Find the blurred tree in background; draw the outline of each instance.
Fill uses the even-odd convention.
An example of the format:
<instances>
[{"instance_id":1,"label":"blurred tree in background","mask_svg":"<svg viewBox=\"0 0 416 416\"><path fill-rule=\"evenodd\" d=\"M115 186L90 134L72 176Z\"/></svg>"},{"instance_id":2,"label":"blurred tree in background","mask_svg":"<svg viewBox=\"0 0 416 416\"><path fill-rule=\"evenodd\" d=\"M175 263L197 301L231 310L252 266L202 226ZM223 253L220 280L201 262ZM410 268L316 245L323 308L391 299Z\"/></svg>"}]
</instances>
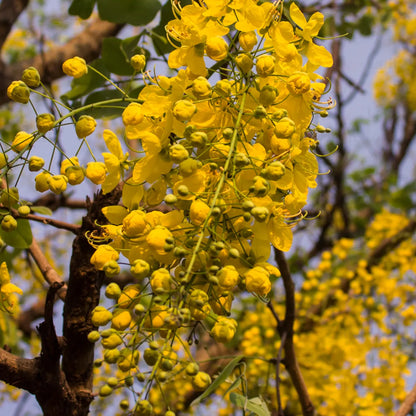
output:
<instances>
[{"instance_id":1,"label":"blurred tree in background","mask_svg":"<svg viewBox=\"0 0 416 416\"><path fill-rule=\"evenodd\" d=\"M0 131L1 201L0 306L0 375L3 401L18 400L17 414L40 414L26 409L24 390L35 396L44 415L116 414L120 415L231 414L282 415L411 415L416 401L415 372L415 229L414 139L416 132L416 14L414 1L381 1L275 2L248 0L160 1L150 0L77 0L52 4L42 1L0 0ZM395 54L374 76L372 92L366 86L376 56L385 45L394 45ZM363 117L351 118L350 107L362 108ZM372 39L375 48L363 51L362 39ZM366 119L367 106L373 106L374 120Z\"/></svg>"}]
</instances>

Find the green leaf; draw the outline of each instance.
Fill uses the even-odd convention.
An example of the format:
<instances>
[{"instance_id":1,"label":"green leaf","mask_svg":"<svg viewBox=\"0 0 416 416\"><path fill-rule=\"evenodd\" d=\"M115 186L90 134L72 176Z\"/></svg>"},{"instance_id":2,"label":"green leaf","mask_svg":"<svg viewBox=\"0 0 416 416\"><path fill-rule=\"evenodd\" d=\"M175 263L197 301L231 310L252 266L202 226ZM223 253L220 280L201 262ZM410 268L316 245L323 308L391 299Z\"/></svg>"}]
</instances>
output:
<instances>
[{"instance_id":1,"label":"green leaf","mask_svg":"<svg viewBox=\"0 0 416 416\"><path fill-rule=\"evenodd\" d=\"M152 21L161 7L159 0L119 0L116 2L113 0L98 0L98 10L100 18L111 22L124 24L125 23L137 26L146 25Z\"/></svg>"},{"instance_id":2,"label":"green leaf","mask_svg":"<svg viewBox=\"0 0 416 416\"><path fill-rule=\"evenodd\" d=\"M96 0L73 0L70 6L68 11L70 15L78 16L83 19L88 19L90 16L93 10Z\"/></svg>"},{"instance_id":3,"label":"green leaf","mask_svg":"<svg viewBox=\"0 0 416 416\"><path fill-rule=\"evenodd\" d=\"M80 78L73 80L71 84L71 90L62 95L62 100L73 100L83 96L92 91L98 88L103 85L106 81L104 78L91 69L89 69L88 73ZM101 59L99 59L88 64L93 67L106 76L108 76L109 72Z\"/></svg>"},{"instance_id":4,"label":"green leaf","mask_svg":"<svg viewBox=\"0 0 416 416\"><path fill-rule=\"evenodd\" d=\"M51 216L52 214L52 210L47 207L43 206L31 206L31 211L38 214L47 216Z\"/></svg>"},{"instance_id":5,"label":"green leaf","mask_svg":"<svg viewBox=\"0 0 416 416\"><path fill-rule=\"evenodd\" d=\"M118 102L120 103L115 103L100 107L99 105L83 112L83 114L88 115L94 118L113 118L121 115L125 108L129 103L125 101ZM87 105L101 102L103 101L122 97L121 91L115 90L99 90L101 91L96 91L87 96L87 97L83 105Z\"/></svg>"},{"instance_id":6,"label":"green leaf","mask_svg":"<svg viewBox=\"0 0 416 416\"><path fill-rule=\"evenodd\" d=\"M32 234L30 224L27 219L17 219L17 229L11 232L7 232L1 229L0 230L0 236L7 245L20 249L28 249L32 242Z\"/></svg>"},{"instance_id":7,"label":"green leaf","mask_svg":"<svg viewBox=\"0 0 416 416\"><path fill-rule=\"evenodd\" d=\"M129 59L122 47L122 40L114 37L103 39L102 50L102 59L107 69L112 73L119 75L132 75L134 72L134 70L130 63Z\"/></svg>"},{"instance_id":8,"label":"green leaf","mask_svg":"<svg viewBox=\"0 0 416 416\"><path fill-rule=\"evenodd\" d=\"M244 396L233 391L230 395L230 401L235 405L244 409L244 410L248 410L253 414L260 416L270 416L271 414L264 400L259 397L248 399Z\"/></svg>"},{"instance_id":9,"label":"green leaf","mask_svg":"<svg viewBox=\"0 0 416 416\"><path fill-rule=\"evenodd\" d=\"M211 385L199 396L191 403L191 407L199 403L204 399L210 395L230 376L233 371L240 363L244 356L240 355L231 360L219 375L215 379Z\"/></svg>"}]
</instances>

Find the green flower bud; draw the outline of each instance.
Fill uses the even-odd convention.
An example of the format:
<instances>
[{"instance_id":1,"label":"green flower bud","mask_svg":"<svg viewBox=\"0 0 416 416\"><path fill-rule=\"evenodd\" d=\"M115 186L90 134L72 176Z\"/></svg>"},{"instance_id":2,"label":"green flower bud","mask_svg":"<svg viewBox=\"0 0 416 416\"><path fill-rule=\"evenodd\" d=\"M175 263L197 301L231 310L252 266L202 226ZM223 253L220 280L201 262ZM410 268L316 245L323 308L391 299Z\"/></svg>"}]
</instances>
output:
<instances>
[{"instance_id":1,"label":"green flower bud","mask_svg":"<svg viewBox=\"0 0 416 416\"><path fill-rule=\"evenodd\" d=\"M117 349L109 349L104 351L104 360L108 363L112 364L116 363L120 356L120 351Z\"/></svg>"},{"instance_id":2,"label":"green flower bud","mask_svg":"<svg viewBox=\"0 0 416 416\"><path fill-rule=\"evenodd\" d=\"M169 156L172 162L177 163L179 163L189 158L189 153L187 149L182 145L180 144L175 144L169 147Z\"/></svg>"},{"instance_id":3,"label":"green flower bud","mask_svg":"<svg viewBox=\"0 0 416 416\"><path fill-rule=\"evenodd\" d=\"M153 407L148 400L142 400L138 402L137 403L133 411L133 412L132 416L151 416L153 412Z\"/></svg>"},{"instance_id":4,"label":"green flower bud","mask_svg":"<svg viewBox=\"0 0 416 416\"><path fill-rule=\"evenodd\" d=\"M269 215L269 210L265 207L254 207L251 211L251 215L259 222L265 222Z\"/></svg>"},{"instance_id":5,"label":"green flower bud","mask_svg":"<svg viewBox=\"0 0 416 416\"><path fill-rule=\"evenodd\" d=\"M18 208L18 212L20 216L25 217L29 215L31 211L30 207L26 205L23 205Z\"/></svg>"},{"instance_id":6,"label":"green flower bud","mask_svg":"<svg viewBox=\"0 0 416 416\"><path fill-rule=\"evenodd\" d=\"M150 265L145 261L141 259L136 259L131 266L130 270L134 277L135 277L141 280L150 275Z\"/></svg>"},{"instance_id":7,"label":"green flower bud","mask_svg":"<svg viewBox=\"0 0 416 416\"><path fill-rule=\"evenodd\" d=\"M85 176L84 169L80 166L70 166L65 169L65 176L67 177L69 184L74 186L79 184L82 183L85 178Z\"/></svg>"},{"instance_id":8,"label":"green flower bud","mask_svg":"<svg viewBox=\"0 0 416 416\"><path fill-rule=\"evenodd\" d=\"M49 189L54 193L59 195L65 191L67 187L68 178L64 175L55 175L49 177L48 182Z\"/></svg>"},{"instance_id":9,"label":"green flower bud","mask_svg":"<svg viewBox=\"0 0 416 416\"><path fill-rule=\"evenodd\" d=\"M144 361L150 366L151 366L155 365L158 360L160 353L159 351L151 349L152 348L147 348L144 350L143 357Z\"/></svg>"},{"instance_id":10,"label":"green flower bud","mask_svg":"<svg viewBox=\"0 0 416 416\"><path fill-rule=\"evenodd\" d=\"M0 169L3 169L6 165L7 167L8 158L7 154L3 153L0 153Z\"/></svg>"},{"instance_id":11,"label":"green flower bud","mask_svg":"<svg viewBox=\"0 0 416 416\"><path fill-rule=\"evenodd\" d=\"M118 384L119 383L117 378L115 377L109 377L106 382L107 384L108 385L113 388L117 386Z\"/></svg>"},{"instance_id":12,"label":"green flower bud","mask_svg":"<svg viewBox=\"0 0 416 416\"><path fill-rule=\"evenodd\" d=\"M278 96L279 95L278 90L274 87L270 85L265 85L260 92L259 98L259 102L262 106L267 107L273 104Z\"/></svg>"},{"instance_id":13,"label":"green flower bud","mask_svg":"<svg viewBox=\"0 0 416 416\"><path fill-rule=\"evenodd\" d=\"M88 335L87 337L89 342L93 343L97 342L100 338L100 333L97 331L91 331Z\"/></svg>"},{"instance_id":14,"label":"green flower bud","mask_svg":"<svg viewBox=\"0 0 416 416\"><path fill-rule=\"evenodd\" d=\"M112 394L113 390L113 388L107 384L103 386L102 386L99 391L99 396L102 397L106 397Z\"/></svg>"},{"instance_id":15,"label":"green flower bud","mask_svg":"<svg viewBox=\"0 0 416 416\"><path fill-rule=\"evenodd\" d=\"M251 71L251 70L253 66L253 61L249 54L239 54L235 59L235 61L238 67L243 74L246 74Z\"/></svg>"},{"instance_id":16,"label":"green flower bud","mask_svg":"<svg viewBox=\"0 0 416 416\"><path fill-rule=\"evenodd\" d=\"M192 146L199 147L204 147L208 140L207 134L204 132L196 131L191 134L189 138L189 142L190 142Z\"/></svg>"},{"instance_id":17,"label":"green flower bud","mask_svg":"<svg viewBox=\"0 0 416 416\"><path fill-rule=\"evenodd\" d=\"M120 272L120 267L116 260L110 260L104 264L103 269L104 272L107 277L113 277L119 274Z\"/></svg>"},{"instance_id":18,"label":"green flower bud","mask_svg":"<svg viewBox=\"0 0 416 416\"><path fill-rule=\"evenodd\" d=\"M202 166L202 164L199 160L191 159L193 158L188 158L180 163L179 168L180 173L181 175L186 177L191 175L192 174Z\"/></svg>"},{"instance_id":19,"label":"green flower bud","mask_svg":"<svg viewBox=\"0 0 416 416\"><path fill-rule=\"evenodd\" d=\"M48 190L49 190L49 180L52 176L50 173L46 172L42 172L36 176L35 179L35 187L38 192L44 192Z\"/></svg>"},{"instance_id":20,"label":"green flower bud","mask_svg":"<svg viewBox=\"0 0 416 416\"><path fill-rule=\"evenodd\" d=\"M27 85L22 81L13 81L9 86L7 89L7 96L12 100L19 103L27 104L29 101L30 95L30 91Z\"/></svg>"},{"instance_id":21,"label":"green flower bud","mask_svg":"<svg viewBox=\"0 0 416 416\"><path fill-rule=\"evenodd\" d=\"M174 194L169 194L165 196L164 201L165 203L169 205L173 205L173 204L177 203L178 199L177 198Z\"/></svg>"},{"instance_id":22,"label":"green flower bud","mask_svg":"<svg viewBox=\"0 0 416 416\"><path fill-rule=\"evenodd\" d=\"M17 188L15 187L10 187L12 188L4 189L1 194L0 201L3 205L4 206L8 208L15 207L17 204L19 200L19 193Z\"/></svg>"},{"instance_id":23,"label":"green flower bud","mask_svg":"<svg viewBox=\"0 0 416 416\"><path fill-rule=\"evenodd\" d=\"M95 307L92 313L91 320L94 326L98 327L100 326L104 326L111 321L112 317L113 317L112 313L102 306L98 306L96 307Z\"/></svg>"},{"instance_id":24,"label":"green flower bud","mask_svg":"<svg viewBox=\"0 0 416 416\"><path fill-rule=\"evenodd\" d=\"M129 401L126 399L124 399L120 401L119 406L121 409L126 410L130 407Z\"/></svg>"},{"instance_id":25,"label":"green flower bud","mask_svg":"<svg viewBox=\"0 0 416 416\"><path fill-rule=\"evenodd\" d=\"M23 82L25 82L29 87L33 88L37 88L40 84L40 75L37 69L33 67L29 67L24 70L21 78Z\"/></svg>"}]
</instances>

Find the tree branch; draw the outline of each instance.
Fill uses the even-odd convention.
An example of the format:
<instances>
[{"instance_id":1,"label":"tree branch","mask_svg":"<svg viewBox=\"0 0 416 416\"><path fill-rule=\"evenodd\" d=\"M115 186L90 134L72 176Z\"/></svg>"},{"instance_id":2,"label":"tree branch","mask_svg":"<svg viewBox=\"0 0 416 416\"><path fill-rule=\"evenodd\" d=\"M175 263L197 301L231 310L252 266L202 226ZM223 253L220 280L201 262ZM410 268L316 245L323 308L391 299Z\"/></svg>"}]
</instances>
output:
<instances>
[{"instance_id":1,"label":"tree branch","mask_svg":"<svg viewBox=\"0 0 416 416\"><path fill-rule=\"evenodd\" d=\"M39 245L35 239L33 239L29 251L36 263L43 276L47 283L51 286L56 283L62 284L60 288L58 289L57 294L60 298L60 299L65 300L66 293L67 291L67 287L61 278L53 267L49 263Z\"/></svg>"},{"instance_id":2,"label":"tree branch","mask_svg":"<svg viewBox=\"0 0 416 416\"><path fill-rule=\"evenodd\" d=\"M2 49L3 45L9 34L14 24L17 20L20 15L26 8L30 0L3 0L0 4L0 50Z\"/></svg>"},{"instance_id":3,"label":"tree branch","mask_svg":"<svg viewBox=\"0 0 416 416\"><path fill-rule=\"evenodd\" d=\"M295 288L293 280L290 273L289 267L283 252L275 248L275 258L282 276L285 292L286 305L285 318L277 328L283 344L283 348L285 353L285 357L282 361L291 378L293 384L297 392L304 416L312 416L316 413L311 400L296 357L293 340L293 327L295 319Z\"/></svg>"},{"instance_id":4,"label":"tree branch","mask_svg":"<svg viewBox=\"0 0 416 416\"><path fill-rule=\"evenodd\" d=\"M414 405L416 402L416 384L415 384L404 400L400 407L395 414L395 416L405 416L409 414L412 410Z\"/></svg>"}]
</instances>

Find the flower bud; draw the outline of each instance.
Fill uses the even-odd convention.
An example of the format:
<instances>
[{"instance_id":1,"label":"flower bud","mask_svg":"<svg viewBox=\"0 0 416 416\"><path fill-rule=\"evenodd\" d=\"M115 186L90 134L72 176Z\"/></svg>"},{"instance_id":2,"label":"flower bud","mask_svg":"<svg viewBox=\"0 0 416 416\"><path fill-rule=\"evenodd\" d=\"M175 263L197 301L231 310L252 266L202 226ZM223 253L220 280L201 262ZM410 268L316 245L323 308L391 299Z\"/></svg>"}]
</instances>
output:
<instances>
[{"instance_id":1,"label":"flower bud","mask_svg":"<svg viewBox=\"0 0 416 416\"><path fill-rule=\"evenodd\" d=\"M120 272L120 267L116 260L111 260L107 262L106 262L103 267L103 270L107 278L108 277L113 277L119 274Z\"/></svg>"},{"instance_id":2,"label":"flower bud","mask_svg":"<svg viewBox=\"0 0 416 416\"><path fill-rule=\"evenodd\" d=\"M293 134L295 132L296 128L295 122L291 119L287 117L285 117L275 124L274 131L275 135L279 138L290 138Z\"/></svg>"},{"instance_id":3,"label":"flower bud","mask_svg":"<svg viewBox=\"0 0 416 416\"><path fill-rule=\"evenodd\" d=\"M279 95L278 90L274 87L270 85L265 85L260 92L259 99L259 103L263 106L267 107L273 104L278 96Z\"/></svg>"},{"instance_id":4,"label":"flower bud","mask_svg":"<svg viewBox=\"0 0 416 416\"><path fill-rule=\"evenodd\" d=\"M207 56L212 59L216 61L220 61L226 58L228 53L228 45L222 37L217 36L213 37L209 37L206 42L205 49Z\"/></svg>"},{"instance_id":5,"label":"flower bud","mask_svg":"<svg viewBox=\"0 0 416 416\"><path fill-rule=\"evenodd\" d=\"M210 208L205 202L200 199L195 199L192 203L190 207L190 219L193 224L197 226L201 226L204 222L209 214Z\"/></svg>"},{"instance_id":6,"label":"flower bud","mask_svg":"<svg viewBox=\"0 0 416 416\"><path fill-rule=\"evenodd\" d=\"M208 373L202 372L198 372L193 378L192 383L193 387L197 390L206 390L211 383L212 382L211 378Z\"/></svg>"},{"instance_id":7,"label":"flower bud","mask_svg":"<svg viewBox=\"0 0 416 416\"><path fill-rule=\"evenodd\" d=\"M145 220L145 213L141 210L132 210L123 220L123 226L122 228L123 232L127 237L132 238L136 237L143 233L146 228L147 224Z\"/></svg>"},{"instance_id":8,"label":"flower bud","mask_svg":"<svg viewBox=\"0 0 416 416\"><path fill-rule=\"evenodd\" d=\"M13 81L9 86L7 89L7 96L12 100L19 103L27 104L29 101L30 95L30 91L27 85L22 81Z\"/></svg>"},{"instance_id":9,"label":"flower bud","mask_svg":"<svg viewBox=\"0 0 416 416\"><path fill-rule=\"evenodd\" d=\"M30 207L27 205L23 205L19 207L18 208L18 213L21 217L25 217L29 215L31 211Z\"/></svg>"},{"instance_id":10,"label":"flower bud","mask_svg":"<svg viewBox=\"0 0 416 416\"><path fill-rule=\"evenodd\" d=\"M17 206L17 204L19 201L19 193L17 188L15 187L11 187L7 189L4 189L1 193L0 201L2 205L9 208Z\"/></svg>"},{"instance_id":11,"label":"flower bud","mask_svg":"<svg viewBox=\"0 0 416 416\"><path fill-rule=\"evenodd\" d=\"M207 134L204 132L196 131L191 134L189 138L189 142L190 142L192 146L199 147L204 147L208 140Z\"/></svg>"},{"instance_id":12,"label":"flower bud","mask_svg":"<svg viewBox=\"0 0 416 416\"><path fill-rule=\"evenodd\" d=\"M119 258L119 254L115 249L108 245L100 245L97 249L92 256L90 260L91 264L98 270L103 270L105 264L110 261L113 260L117 261Z\"/></svg>"},{"instance_id":13,"label":"flower bud","mask_svg":"<svg viewBox=\"0 0 416 416\"><path fill-rule=\"evenodd\" d=\"M154 293L159 294L166 292L169 292L171 288L171 282L172 280L170 274L168 270L164 268L160 268L160 269L154 271L151 276L150 280L150 284Z\"/></svg>"},{"instance_id":14,"label":"flower bud","mask_svg":"<svg viewBox=\"0 0 416 416\"><path fill-rule=\"evenodd\" d=\"M221 343L225 343L231 341L235 334L237 327L237 322L233 319L221 316L217 317L217 321L211 330L211 334L216 341Z\"/></svg>"},{"instance_id":15,"label":"flower bud","mask_svg":"<svg viewBox=\"0 0 416 416\"><path fill-rule=\"evenodd\" d=\"M15 218L13 216L9 215L5 215L2 220L0 224L1 227L4 231L9 232L14 231L17 227L17 222Z\"/></svg>"},{"instance_id":16,"label":"flower bud","mask_svg":"<svg viewBox=\"0 0 416 416\"><path fill-rule=\"evenodd\" d=\"M271 288L271 283L269 278L269 274L263 267L257 266L245 273L245 281L247 290L260 296L265 296L270 292Z\"/></svg>"},{"instance_id":17,"label":"flower bud","mask_svg":"<svg viewBox=\"0 0 416 416\"><path fill-rule=\"evenodd\" d=\"M80 166L68 166L65 171L65 175L68 179L68 181L72 186L82 183L85 177L84 169Z\"/></svg>"},{"instance_id":18,"label":"flower bud","mask_svg":"<svg viewBox=\"0 0 416 416\"><path fill-rule=\"evenodd\" d=\"M189 153L188 151L183 145L179 144L175 144L169 147L169 156L171 160L175 163L179 163L185 160L189 157Z\"/></svg>"},{"instance_id":19,"label":"flower bud","mask_svg":"<svg viewBox=\"0 0 416 416\"><path fill-rule=\"evenodd\" d=\"M96 306L92 312L91 319L92 324L97 327L102 326L104 326L109 323L112 318L112 313L102 306Z\"/></svg>"},{"instance_id":20,"label":"flower bud","mask_svg":"<svg viewBox=\"0 0 416 416\"><path fill-rule=\"evenodd\" d=\"M179 168L180 175L184 176L185 177L189 176L199 169L202 165L201 161L192 158L188 158L180 163ZM179 189L178 187L178 191L179 193Z\"/></svg>"},{"instance_id":21,"label":"flower bud","mask_svg":"<svg viewBox=\"0 0 416 416\"><path fill-rule=\"evenodd\" d=\"M99 392L99 396L102 397L106 397L112 394L113 390L114 389L107 384L106 384L100 388Z\"/></svg>"},{"instance_id":22,"label":"flower bud","mask_svg":"<svg viewBox=\"0 0 416 416\"><path fill-rule=\"evenodd\" d=\"M45 114L39 114L36 118L36 125L39 132L39 133L44 134L49 131L54 127L55 123L55 118L53 114L47 113L43 113Z\"/></svg>"},{"instance_id":23,"label":"flower bud","mask_svg":"<svg viewBox=\"0 0 416 416\"><path fill-rule=\"evenodd\" d=\"M50 179L52 175L50 173L46 172L40 172L35 178L35 187L38 192L44 192L48 190L49 190L49 179Z\"/></svg>"},{"instance_id":24,"label":"flower bud","mask_svg":"<svg viewBox=\"0 0 416 416\"><path fill-rule=\"evenodd\" d=\"M92 182L97 185L102 184L105 180L106 176L106 172L107 172L105 164L101 162L89 162L87 165L85 176Z\"/></svg>"},{"instance_id":25,"label":"flower bud","mask_svg":"<svg viewBox=\"0 0 416 416\"><path fill-rule=\"evenodd\" d=\"M130 270L134 277L135 277L141 280L148 276L150 272L150 265L144 260L140 259L136 259L131 266Z\"/></svg>"},{"instance_id":26,"label":"flower bud","mask_svg":"<svg viewBox=\"0 0 416 416\"><path fill-rule=\"evenodd\" d=\"M0 155L0 169L2 169L7 166L8 158L7 154L1 152Z\"/></svg>"},{"instance_id":27,"label":"flower bud","mask_svg":"<svg viewBox=\"0 0 416 416\"><path fill-rule=\"evenodd\" d=\"M16 135L12 143L12 150L13 150L17 153L21 152L27 148L32 142L34 138L34 136L33 135L23 131L19 131Z\"/></svg>"},{"instance_id":28,"label":"flower bud","mask_svg":"<svg viewBox=\"0 0 416 416\"><path fill-rule=\"evenodd\" d=\"M275 60L273 56L269 55L262 55L257 59L256 63L256 67L257 73L260 77L266 77L273 74L275 67Z\"/></svg>"},{"instance_id":29,"label":"flower bud","mask_svg":"<svg viewBox=\"0 0 416 416\"><path fill-rule=\"evenodd\" d=\"M86 62L83 58L76 56L65 61L62 65L63 72L67 75L75 78L79 78L88 73L88 68Z\"/></svg>"},{"instance_id":30,"label":"flower bud","mask_svg":"<svg viewBox=\"0 0 416 416\"><path fill-rule=\"evenodd\" d=\"M43 158L36 156L32 156L29 160L29 166L28 164L29 170L29 171L34 172L39 171L44 166L44 162L45 163Z\"/></svg>"},{"instance_id":31,"label":"flower bud","mask_svg":"<svg viewBox=\"0 0 416 416\"><path fill-rule=\"evenodd\" d=\"M54 193L59 195L65 191L67 187L67 184L68 180L66 176L62 175L56 175L49 177L48 182L49 189Z\"/></svg>"},{"instance_id":32,"label":"flower bud","mask_svg":"<svg viewBox=\"0 0 416 416\"><path fill-rule=\"evenodd\" d=\"M269 215L269 211L267 207L263 207L257 206L258 207L254 207L250 212L251 215L259 222L265 222L267 219Z\"/></svg>"},{"instance_id":33,"label":"flower bud","mask_svg":"<svg viewBox=\"0 0 416 416\"><path fill-rule=\"evenodd\" d=\"M84 138L90 135L94 132L95 129L97 124L96 120L92 117L90 116L84 115L79 118L75 125L76 134L78 138Z\"/></svg>"},{"instance_id":34,"label":"flower bud","mask_svg":"<svg viewBox=\"0 0 416 416\"><path fill-rule=\"evenodd\" d=\"M197 110L197 108L194 103L188 100L180 100L175 103L175 104L173 108L173 114L177 120L184 122L190 120Z\"/></svg>"},{"instance_id":35,"label":"flower bud","mask_svg":"<svg viewBox=\"0 0 416 416\"><path fill-rule=\"evenodd\" d=\"M145 55L141 54L137 54L133 56L132 56L130 60L130 63L136 72L142 72L146 65L146 59Z\"/></svg>"},{"instance_id":36,"label":"flower bud","mask_svg":"<svg viewBox=\"0 0 416 416\"><path fill-rule=\"evenodd\" d=\"M21 78L23 82L27 84L29 87L33 88L37 88L40 84L40 75L37 69L33 67L29 67L24 70Z\"/></svg>"},{"instance_id":37,"label":"flower bud","mask_svg":"<svg viewBox=\"0 0 416 416\"><path fill-rule=\"evenodd\" d=\"M257 43L257 37L254 31L249 31L251 32L241 32L239 36L239 41L240 45L245 52L250 52L254 47Z\"/></svg>"},{"instance_id":38,"label":"flower bud","mask_svg":"<svg viewBox=\"0 0 416 416\"><path fill-rule=\"evenodd\" d=\"M121 290L118 284L114 282L112 282L106 287L105 292L105 296L110 299L118 299L121 294Z\"/></svg>"},{"instance_id":39,"label":"flower bud","mask_svg":"<svg viewBox=\"0 0 416 416\"><path fill-rule=\"evenodd\" d=\"M133 416L151 416L153 413L153 407L148 400L142 400L138 402L133 410Z\"/></svg>"},{"instance_id":40,"label":"flower bud","mask_svg":"<svg viewBox=\"0 0 416 416\"><path fill-rule=\"evenodd\" d=\"M124 110L122 114L122 120L124 125L126 126L131 125L135 125L139 124L143 121L144 117L144 116L141 104L132 102Z\"/></svg>"},{"instance_id":41,"label":"flower bud","mask_svg":"<svg viewBox=\"0 0 416 416\"><path fill-rule=\"evenodd\" d=\"M282 177L284 176L286 169L284 165L279 161L275 161L261 171L261 176L269 180L278 180Z\"/></svg>"},{"instance_id":42,"label":"flower bud","mask_svg":"<svg viewBox=\"0 0 416 416\"><path fill-rule=\"evenodd\" d=\"M123 310L118 310L113 314L112 323L112 328L121 331L125 330L130 324L132 320L131 314L128 310L122 309Z\"/></svg>"},{"instance_id":43,"label":"flower bud","mask_svg":"<svg viewBox=\"0 0 416 416\"><path fill-rule=\"evenodd\" d=\"M97 342L100 338L100 333L98 331L94 330L89 333L87 337L89 342L93 343Z\"/></svg>"},{"instance_id":44,"label":"flower bud","mask_svg":"<svg viewBox=\"0 0 416 416\"><path fill-rule=\"evenodd\" d=\"M195 96L200 99L203 98L208 97L212 91L211 86L208 80L204 77L200 76L193 81L192 86L192 91Z\"/></svg>"},{"instance_id":45,"label":"flower bud","mask_svg":"<svg viewBox=\"0 0 416 416\"><path fill-rule=\"evenodd\" d=\"M247 54L239 54L235 59L236 64L240 70L243 74L246 74L251 71L251 70L253 66L253 61L251 57Z\"/></svg>"},{"instance_id":46,"label":"flower bud","mask_svg":"<svg viewBox=\"0 0 416 416\"><path fill-rule=\"evenodd\" d=\"M239 280L239 274L235 267L232 265L227 265L220 269L216 276L218 279L218 283L224 291L225 290L231 290L238 284Z\"/></svg>"},{"instance_id":47,"label":"flower bud","mask_svg":"<svg viewBox=\"0 0 416 416\"><path fill-rule=\"evenodd\" d=\"M146 235L146 242L151 250L155 250L158 254L162 255L166 254L165 247L168 241L171 240L173 241L173 236L169 229L163 226L156 226Z\"/></svg>"},{"instance_id":48,"label":"flower bud","mask_svg":"<svg viewBox=\"0 0 416 416\"><path fill-rule=\"evenodd\" d=\"M104 353L104 359L107 363L112 364L116 363L120 356L120 351L117 349L106 349Z\"/></svg>"},{"instance_id":49,"label":"flower bud","mask_svg":"<svg viewBox=\"0 0 416 416\"><path fill-rule=\"evenodd\" d=\"M228 97L231 93L232 86L231 82L227 79L223 79L221 80L220 80L215 84L214 91L219 95L223 97Z\"/></svg>"}]
</instances>

